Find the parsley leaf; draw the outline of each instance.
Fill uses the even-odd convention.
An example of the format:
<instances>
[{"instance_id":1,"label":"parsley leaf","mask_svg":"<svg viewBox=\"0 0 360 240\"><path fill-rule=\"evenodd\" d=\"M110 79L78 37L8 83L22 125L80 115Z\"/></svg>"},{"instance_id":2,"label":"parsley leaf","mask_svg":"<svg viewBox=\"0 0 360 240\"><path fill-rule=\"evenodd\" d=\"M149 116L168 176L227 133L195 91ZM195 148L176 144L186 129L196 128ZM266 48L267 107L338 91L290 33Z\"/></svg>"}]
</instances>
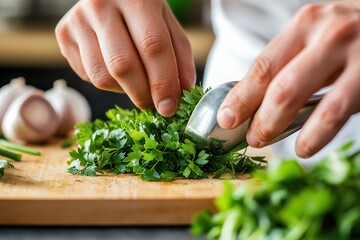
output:
<instances>
[{"instance_id":1,"label":"parsley leaf","mask_svg":"<svg viewBox=\"0 0 360 240\"><path fill-rule=\"evenodd\" d=\"M196 105L204 94L203 88L197 86L189 91L185 91L180 101L177 111L173 117L166 118L151 110L127 110L116 107L106 111L107 121L99 120L78 124L74 136L78 144L77 150L70 150L70 156L68 172L72 174L79 174L89 176L95 176L103 170L116 174L123 173L134 173L139 175L141 179L149 181L170 181L178 177L193 178L207 178L207 173L214 172L214 177L219 178L224 172L229 172L235 177L238 172L249 172L262 166L260 165L265 162L263 158L253 158L236 152L224 154L221 150L221 143L215 149L197 149L195 144L184 136L185 127Z\"/></svg>"},{"instance_id":2,"label":"parsley leaf","mask_svg":"<svg viewBox=\"0 0 360 240\"><path fill-rule=\"evenodd\" d=\"M15 167L6 160L0 159L0 180L4 175L5 168L13 168Z\"/></svg>"}]
</instances>

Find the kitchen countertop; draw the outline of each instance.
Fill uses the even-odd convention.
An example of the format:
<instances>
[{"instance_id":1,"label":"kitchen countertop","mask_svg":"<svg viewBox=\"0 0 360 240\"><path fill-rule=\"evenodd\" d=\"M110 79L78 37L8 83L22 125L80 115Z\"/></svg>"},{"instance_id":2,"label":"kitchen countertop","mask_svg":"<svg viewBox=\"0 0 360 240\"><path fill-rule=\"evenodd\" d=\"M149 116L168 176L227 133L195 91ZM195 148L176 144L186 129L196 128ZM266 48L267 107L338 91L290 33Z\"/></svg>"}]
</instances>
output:
<instances>
[{"instance_id":1,"label":"kitchen countertop","mask_svg":"<svg viewBox=\"0 0 360 240\"><path fill-rule=\"evenodd\" d=\"M7 24L3 22L0 22L0 65L7 66L24 67L43 66L63 66L68 64L61 54L57 44L54 32L54 24L44 25L46 26ZM204 67L208 53L214 40L214 35L210 29L199 26L186 26L185 30L192 45L195 63L199 67Z\"/></svg>"},{"instance_id":2,"label":"kitchen countertop","mask_svg":"<svg viewBox=\"0 0 360 240\"><path fill-rule=\"evenodd\" d=\"M190 235L188 227L123 227L93 228L95 227L89 228L84 227L82 228L68 228L62 227L58 228L50 227L33 228L27 227L25 228L17 227L4 228L3 226L0 230L0 240L66 240L70 239L75 240L112 240L116 239L121 240L164 240L172 239L181 240L202 240L207 239L203 236L199 237Z\"/></svg>"}]
</instances>

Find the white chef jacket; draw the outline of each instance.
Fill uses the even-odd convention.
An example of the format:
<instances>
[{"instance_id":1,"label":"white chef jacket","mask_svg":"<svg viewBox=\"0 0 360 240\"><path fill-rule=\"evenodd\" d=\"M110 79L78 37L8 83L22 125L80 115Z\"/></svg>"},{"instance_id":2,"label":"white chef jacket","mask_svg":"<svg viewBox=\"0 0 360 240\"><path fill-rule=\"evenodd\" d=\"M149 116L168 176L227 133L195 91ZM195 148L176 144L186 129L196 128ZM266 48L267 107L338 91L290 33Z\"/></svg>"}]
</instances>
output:
<instances>
[{"instance_id":1,"label":"white chef jacket","mask_svg":"<svg viewBox=\"0 0 360 240\"><path fill-rule=\"evenodd\" d=\"M213 29L216 36L216 39L208 58L203 84L204 88L213 87L225 82L237 80L241 80L249 68L252 62L259 54L268 42L281 31L284 26L289 23L294 14L304 5L308 3L321 2L326 1L296 0L212 0L212 17ZM350 140L355 140L355 145L354 149L360 149L360 114L353 116L332 141L318 153L309 159L300 159L296 156L295 149L295 142L298 132L277 143L272 145L273 156L277 158L297 158L301 162L305 164L314 162L321 159Z\"/></svg>"}]
</instances>

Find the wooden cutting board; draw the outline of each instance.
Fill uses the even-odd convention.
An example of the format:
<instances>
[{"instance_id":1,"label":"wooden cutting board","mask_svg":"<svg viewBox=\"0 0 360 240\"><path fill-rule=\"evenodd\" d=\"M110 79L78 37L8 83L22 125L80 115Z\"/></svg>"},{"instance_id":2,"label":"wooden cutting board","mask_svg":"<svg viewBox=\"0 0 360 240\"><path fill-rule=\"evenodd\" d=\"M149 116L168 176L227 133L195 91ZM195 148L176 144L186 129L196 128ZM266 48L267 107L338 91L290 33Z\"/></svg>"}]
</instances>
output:
<instances>
[{"instance_id":1,"label":"wooden cutting board","mask_svg":"<svg viewBox=\"0 0 360 240\"><path fill-rule=\"evenodd\" d=\"M194 214L206 208L214 210L213 199L222 192L223 180L208 179L196 180L185 180L181 179L171 182L147 182L140 180L138 176L127 174L92 177L74 176L64 171L67 169L68 149L61 149L61 140L55 140L45 146L32 146L42 151L42 157L24 155L22 162L12 162L16 169L5 169L5 175L0 181L0 225L7 225L186 225L190 223ZM234 184L239 185L246 180L246 176L242 174L239 178L230 180ZM253 154L270 156L269 148Z\"/></svg>"}]
</instances>

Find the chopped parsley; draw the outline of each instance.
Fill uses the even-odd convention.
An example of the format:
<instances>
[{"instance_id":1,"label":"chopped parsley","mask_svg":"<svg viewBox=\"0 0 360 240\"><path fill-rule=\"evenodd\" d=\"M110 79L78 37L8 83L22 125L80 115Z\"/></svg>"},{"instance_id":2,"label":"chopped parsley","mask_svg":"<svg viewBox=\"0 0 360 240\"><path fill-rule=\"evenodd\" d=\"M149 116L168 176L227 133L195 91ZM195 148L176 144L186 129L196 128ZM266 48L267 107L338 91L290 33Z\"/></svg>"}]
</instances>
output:
<instances>
[{"instance_id":1,"label":"chopped parsley","mask_svg":"<svg viewBox=\"0 0 360 240\"><path fill-rule=\"evenodd\" d=\"M236 178L236 173L246 173L260 167L265 162L263 157L250 157L239 152L223 153L220 143L218 148L211 149L198 149L194 143L184 137L184 131L187 123L196 105L204 94L202 88L197 86L189 91L185 91L176 113L173 117L166 118L151 110L127 110L116 107L106 111L107 121L99 120L78 124L74 136L78 144L78 148L70 151L70 156L68 172L72 174L78 174L88 176L95 176L106 171L114 174L127 173L134 173L139 175L141 179L153 181L170 181L179 177L195 179L208 177L209 173L213 173L213 178L220 178L226 171Z\"/></svg>"}]
</instances>

